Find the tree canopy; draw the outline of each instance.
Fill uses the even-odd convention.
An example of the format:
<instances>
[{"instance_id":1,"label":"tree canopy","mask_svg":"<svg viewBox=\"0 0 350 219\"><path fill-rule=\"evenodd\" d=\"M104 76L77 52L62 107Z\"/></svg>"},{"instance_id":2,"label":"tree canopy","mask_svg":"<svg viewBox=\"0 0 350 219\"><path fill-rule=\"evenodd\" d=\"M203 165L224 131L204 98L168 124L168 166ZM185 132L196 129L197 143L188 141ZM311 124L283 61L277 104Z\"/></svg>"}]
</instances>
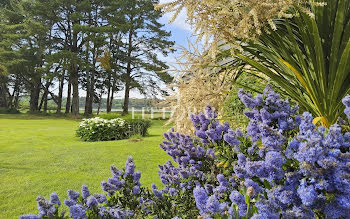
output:
<instances>
[{"instance_id":1,"label":"tree canopy","mask_svg":"<svg viewBox=\"0 0 350 219\"><path fill-rule=\"evenodd\" d=\"M82 91L86 91L85 112L86 116L92 114L92 105L101 101L103 96L107 95L107 111L111 111L113 101L115 93L125 91L124 113L128 112L130 90L136 89L145 94L151 95L166 94L161 84L170 82L173 78L165 71L168 67L162 58L172 52L173 42L169 40L170 32L164 30L163 25L159 21L162 12L154 9L154 5L159 1L149 0L132 0L128 1L116 0L76 0L72 1L44 0L10 0L1 4L0 57L0 107L13 108L18 107L19 96L30 95L30 112L36 112L47 109L47 101L51 99L57 104L57 113L61 113L63 96L67 97L65 113L71 112L75 115L79 114L79 98Z\"/></svg>"}]
</instances>

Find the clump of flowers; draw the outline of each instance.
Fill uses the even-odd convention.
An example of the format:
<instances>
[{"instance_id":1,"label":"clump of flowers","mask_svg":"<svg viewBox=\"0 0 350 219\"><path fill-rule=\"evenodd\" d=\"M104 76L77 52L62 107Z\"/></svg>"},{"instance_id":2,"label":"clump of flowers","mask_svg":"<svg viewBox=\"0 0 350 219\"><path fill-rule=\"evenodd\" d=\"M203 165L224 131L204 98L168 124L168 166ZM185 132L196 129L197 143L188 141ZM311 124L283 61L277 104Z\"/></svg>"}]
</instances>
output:
<instances>
[{"instance_id":1,"label":"clump of flowers","mask_svg":"<svg viewBox=\"0 0 350 219\"><path fill-rule=\"evenodd\" d=\"M342 101L346 108L344 112L346 114L348 119L350 120L350 95L347 95Z\"/></svg>"},{"instance_id":2,"label":"clump of flowers","mask_svg":"<svg viewBox=\"0 0 350 219\"><path fill-rule=\"evenodd\" d=\"M343 132L340 126L336 124L327 129L323 127L316 127L313 123L313 118L311 114L306 112L301 116L296 115L298 108L291 108L287 100L281 100L279 95L268 86L265 90L263 95L258 95L254 98L251 94L240 91L239 95L242 101L251 110L244 112L250 120L245 138L251 141L247 150L236 149L237 159L233 164L233 176L236 181L237 188L227 190L223 198L219 198L219 194L206 190L202 187L197 187L194 192L195 199L202 216L209 217L228 215L232 217L273 218L344 218L350 211L349 204L350 172L349 168L350 158L349 148L350 144L349 132Z\"/></svg>"},{"instance_id":3,"label":"clump of flowers","mask_svg":"<svg viewBox=\"0 0 350 219\"><path fill-rule=\"evenodd\" d=\"M82 140L89 141L100 141L117 140L124 139L128 137L126 134L128 129L129 128L125 126L125 120L120 118L118 118L110 120L104 119L97 117L89 119L83 119L79 126L78 130L76 132L78 137L79 136Z\"/></svg>"},{"instance_id":4,"label":"clump of flowers","mask_svg":"<svg viewBox=\"0 0 350 219\"><path fill-rule=\"evenodd\" d=\"M147 130L150 126L150 122L146 120L137 120L127 121L123 119L119 118L112 119L110 120L96 117L89 119L83 119L78 128L76 132L81 139L85 141L104 141L126 139L137 134L144 136L147 134Z\"/></svg>"},{"instance_id":5,"label":"clump of flowers","mask_svg":"<svg viewBox=\"0 0 350 219\"><path fill-rule=\"evenodd\" d=\"M150 189L141 187L140 181L141 173L136 171L133 159L129 158L123 171L111 166L112 177L101 183L102 189L106 192L106 196L99 194L91 196L86 186L82 186L82 195L69 189L68 194L69 199L63 202L70 208L69 216L73 218L143 218L147 217L164 218L194 218L200 215L204 218L347 218L350 213L350 134L336 123L328 129L321 126L317 127L313 124L313 116L306 111L300 117L297 107L291 107L288 100L284 100L267 85L263 94L254 97L242 90L238 93L242 101L250 110L244 112L250 121L246 132L231 129L228 123L222 124L216 120L217 114L208 106L205 114L193 115L191 119L196 130L193 137L172 131L164 134L165 140L160 146L173 160L159 166L159 175L165 187L159 189L154 183ZM22 215L21 219L38 218L65 218L64 213L59 213L60 201L54 192L49 202L39 195L38 200L39 215ZM345 114L349 115L349 95L342 101L346 106Z\"/></svg>"},{"instance_id":6,"label":"clump of flowers","mask_svg":"<svg viewBox=\"0 0 350 219\"><path fill-rule=\"evenodd\" d=\"M144 188L142 188L140 183L141 173L135 170L134 160L130 157L129 157L123 170L119 170L115 166L111 166L111 170L112 176L106 181L102 181L101 184L102 190L107 194L91 194L87 186L83 184L81 193L73 190L68 190L67 194L68 198L63 202L69 209L69 217L74 219L91 218L129 218L147 214L146 210L149 200L143 199L146 193ZM37 199L39 213L38 215L30 214L21 216L20 219L53 218L67 218L64 212L59 213L59 209L61 203L56 193L52 193L50 201L40 196Z\"/></svg>"}]
</instances>

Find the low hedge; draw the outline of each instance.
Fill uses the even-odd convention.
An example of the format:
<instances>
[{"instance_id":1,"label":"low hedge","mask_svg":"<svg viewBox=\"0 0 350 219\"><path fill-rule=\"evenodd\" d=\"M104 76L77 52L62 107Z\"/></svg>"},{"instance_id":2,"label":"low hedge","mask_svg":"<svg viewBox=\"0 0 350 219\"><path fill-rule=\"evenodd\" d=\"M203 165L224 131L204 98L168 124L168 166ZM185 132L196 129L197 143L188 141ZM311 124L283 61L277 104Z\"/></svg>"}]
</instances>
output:
<instances>
[{"instance_id":1,"label":"low hedge","mask_svg":"<svg viewBox=\"0 0 350 219\"><path fill-rule=\"evenodd\" d=\"M0 106L0 114L19 114L20 112L20 111L14 108L1 108Z\"/></svg>"},{"instance_id":2,"label":"low hedge","mask_svg":"<svg viewBox=\"0 0 350 219\"><path fill-rule=\"evenodd\" d=\"M127 120L126 123L128 124L129 128L129 136L138 135L145 136L148 134L148 130L151 126L151 122L150 120L146 120L139 119L135 120Z\"/></svg>"},{"instance_id":3,"label":"low hedge","mask_svg":"<svg viewBox=\"0 0 350 219\"><path fill-rule=\"evenodd\" d=\"M105 141L116 140L127 139L134 135L146 136L148 132L148 128L151 126L151 122L147 120L126 120L119 118L109 120L97 117L90 119L85 119L80 123L79 127L76 132L77 136L81 138L82 140L87 141Z\"/></svg>"}]
</instances>

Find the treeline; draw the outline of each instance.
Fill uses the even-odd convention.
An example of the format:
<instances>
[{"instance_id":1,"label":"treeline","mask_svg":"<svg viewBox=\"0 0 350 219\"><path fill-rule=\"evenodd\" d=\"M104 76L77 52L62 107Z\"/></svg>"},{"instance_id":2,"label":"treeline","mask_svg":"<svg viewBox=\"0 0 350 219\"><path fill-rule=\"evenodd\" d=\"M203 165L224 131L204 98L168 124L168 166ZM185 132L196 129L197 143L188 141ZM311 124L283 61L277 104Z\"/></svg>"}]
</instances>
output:
<instances>
[{"instance_id":1,"label":"treeline","mask_svg":"<svg viewBox=\"0 0 350 219\"><path fill-rule=\"evenodd\" d=\"M153 99L146 99L130 98L129 105L129 109L132 108L140 109L144 107L148 108L152 107L156 108L159 107L159 102L160 104L161 100ZM106 111L107 107L107 98L100 98L99 103L93 103L93 110L104 111ZM18 99L20 103L18 109L23 110L28 110L30 107L30 99L27 97L22 97ZM122 109L124 103L124 99L114 99L112 107L112 109L118 109L118 110ZM57 109L57 104L52 100L48 100L47 102L46 111L58 110ZM80 97L79 100L79 105L80 109L84 108L86 103L85 102L85 97ZM67 100L65 96L62 100L62 104L66 106Z\"/></svg>"},{"instance_id":2,"label":"treeline","mask_svg":"<svg viewBox=\"0 0 350 219\"><path fill-rule=\"evenodd\" d=\"M162 90L162 83L167 83L172 80L171 76L165 71L168 67L159 56L167 56L175 42L169 40L170 32L165 31L158 20L161 16L161 12L154 9L157 0L22 0L1 1L0 42L0 108L19 108L20 96L29 95L29 112L46 111L50 100L54 102L57 107L56 113L61 113L63 108L66 113L79 114L80 102L79 91L85 93L84 101L85 115L92 115L93 105L102 102L102 96L107 96L106 109L109 113L113 106L114 96L117 92L125 91L123 106L124 113L128 112L130 90L137 89L142 93L150 95L162 94L166 95L166 91Z\"/></svg>"}]
</instances>

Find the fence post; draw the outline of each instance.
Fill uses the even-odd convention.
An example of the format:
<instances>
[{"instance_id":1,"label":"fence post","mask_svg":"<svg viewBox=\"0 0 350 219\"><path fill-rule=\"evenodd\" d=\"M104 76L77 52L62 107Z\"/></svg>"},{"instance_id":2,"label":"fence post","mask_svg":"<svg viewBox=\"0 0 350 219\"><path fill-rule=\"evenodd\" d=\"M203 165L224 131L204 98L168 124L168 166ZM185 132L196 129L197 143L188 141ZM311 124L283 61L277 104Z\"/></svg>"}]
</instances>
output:
<instances>
[{"instance_id":1,"label":"fence post","mask_svg":"<svg viewBox=\"0 0 350 219\"><path fill-rule=\"evenodd\" d=\"M151 108L151 120L155 119L154 118L154 111L152 106Z\"/></svg>"},{"instance_id":2,"label":"fence post","mask_svg":"<svg viewBox=\"0 0 350 219\"><path fill-rule=\"evenodd\" d=\"M164 121L166 118L166 111L164 107L163 109L162 112L163 110L163 114L162 117Z\"/></svg>"}]
</instances>

